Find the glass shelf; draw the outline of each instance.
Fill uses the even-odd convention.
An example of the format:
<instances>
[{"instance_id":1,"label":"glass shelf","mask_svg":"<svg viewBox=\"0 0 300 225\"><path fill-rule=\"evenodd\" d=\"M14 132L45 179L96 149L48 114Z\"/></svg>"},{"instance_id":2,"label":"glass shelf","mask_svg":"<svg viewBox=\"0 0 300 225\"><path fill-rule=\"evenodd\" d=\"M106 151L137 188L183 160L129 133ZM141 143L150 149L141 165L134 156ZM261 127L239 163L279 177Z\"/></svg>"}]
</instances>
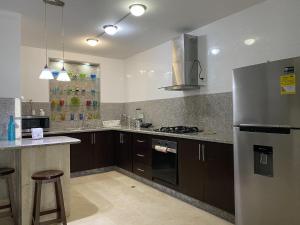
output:
<instances>
[{"instance_id":1,"label":"glass shelf","mask_svg":"<svg viewBox=\"0 0 300 225\"><path fill-rule=\"evenodd\" d=\"M90 66L83 66L77 63L65 62L65 67L68 72L72 71L70 76L71 78L71 82L60 82L56 80L51 80L49 83L49 90L51 110L51 120L58 122L72 121L71 116L72 114L76 115L75 118L79 118L79 114L83 114L85 118L100 118L100 76L99 78L100 71L100 67ZM54 70L60 70L58 62L50 62L49 67ZM91 78L89 74L96 74L97 78ZM84 74L87 76L81 79L80 74ZM92 104L90 105L85 104L88 100ZM97 102L97 105L93 105L93 102ZM74 78L74 74L76 74L76 78ZM59 104L63 101L64 104ZM74 102L76 104L71 104Z\"/></svg>"}]
</instances>

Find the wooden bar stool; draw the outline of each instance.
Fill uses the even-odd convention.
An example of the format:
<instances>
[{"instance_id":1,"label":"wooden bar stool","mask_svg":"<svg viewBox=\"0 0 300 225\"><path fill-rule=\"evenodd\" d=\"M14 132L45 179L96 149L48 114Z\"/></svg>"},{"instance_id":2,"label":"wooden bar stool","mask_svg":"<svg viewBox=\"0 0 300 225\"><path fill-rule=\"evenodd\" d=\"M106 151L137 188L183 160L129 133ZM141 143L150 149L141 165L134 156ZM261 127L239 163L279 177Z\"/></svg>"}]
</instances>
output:
<instances>
[{"instance_id":1,"label":"wooden bar stool","mask_svg":"<svg viewBox=\"0 0 300 225\"><path fill-rule=\"evenodd\" d=\"M11 216L12 216L15 225L19 224L17 223L16 212L16 207L15 203L14 192L13 181L12 176L15 171L15 169L11 168L0 168L0 178L5 180L7 184L8 195L9 199L9 203L6 205L0 206L0 210L9 209L11 210L9 212L5 212L1 214L0 213L0 218Z\"/></svg>"},{"instance_id":2,"label":"wooden bar stool","mask_svg":"<svg viewBox=\"0 0 300 225\"><path fill-rule=\"evenodd\" d=\"M35 182L35 190L34 195L33 210L32 225L46 225L58 223L62 223L63 225L67 224L65 212L63 195L60 177L64 175L63 171L57 170L45 170L47 171L42 171L38 172L33 175L32 174L32 178ZM44 183L54 183L55 189L56 203L57 205L56 209L53 209L41 212L40 210L41 202L41 194L42 184ZM58 218L47 221L40 222L40 217L45 215L52 214L57 212L57 217Z\"/></svg>"}]
</instances>

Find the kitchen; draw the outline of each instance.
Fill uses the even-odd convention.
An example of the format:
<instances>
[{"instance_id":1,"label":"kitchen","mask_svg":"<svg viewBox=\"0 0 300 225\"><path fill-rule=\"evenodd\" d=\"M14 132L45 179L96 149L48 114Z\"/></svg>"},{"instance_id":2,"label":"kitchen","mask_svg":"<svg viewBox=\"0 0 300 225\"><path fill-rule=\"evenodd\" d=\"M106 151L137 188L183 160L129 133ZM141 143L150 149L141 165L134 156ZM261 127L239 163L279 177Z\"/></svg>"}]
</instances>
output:
<instances>
[{"instance_id":1,"label":"kitchen","mask_svg":"<svg viewBox=\"0 0 300 225\"><path fill-rule=\"evenodd\" d=\"M179 2L141 1L143 15L136 17L130 11L134 2L110 1L65 1L64 7L52 5L60 1L51 1L45 5L43 1L19 0L0 2L1 50L0 115L1 153L0 168L14 168L11 192L14 196L13 216L0 219L0 224L40 224L35 216L44 217L42 210L50 210L56 203L51 184L43 184L39 210L34 211L35 180L31 178L36 173L45 170L62 170L62 189L65 208L60 203L58 217L64 213L68 224L233 224L241 225L259 224L298 224L300 219L296 212L299 211L299 178L296 174L298 161L276 153L275 142L282 148L299 147L298 142L290 137L296 136L297 120L297 111L292 104L297 96L296 80L297 62L300 47L298 26L300 3L295 0L282 1L278 0L248 0L241 3L230 1L225 5L222 1L195 1ZM15 141L8 141L9 115L13 115L15 126ZM44 139L32 140L31 127L44 128ZM45 64L51 69L51 73L56 79L51 80L39 79ZM4 179L0 179L0 196L7 205L7 192ZM67 71L70 81L66 83L58 80L63 66ZM278 75L277 79L256 77L269 73L260 71L270 71ZM111 25L118 27L111 27L116 33L112 36L106 33L104 25ZM247 159L255 160L249 164L239 150L249 148ZM281 181L281 176L290 188L290 194L286 193L287 188ZM179 72L182 66L190 69L189 73ZM273 190L266 194L260 184ZM279 156L290 162L290 167L283 161L278 161ZM251 74L251 79L241 79L245 74ZM88 46L88 40L94 40L95 46ZM278 96L273 103L269 96ZM297 160L297 151L290 153ZM194 56L191 65L188 58ZM56 184L57 178L50 180ZM269 100L265 99L267 90ZM36 135L41 135L38 128Z\"/></svg>"}]
</instances>

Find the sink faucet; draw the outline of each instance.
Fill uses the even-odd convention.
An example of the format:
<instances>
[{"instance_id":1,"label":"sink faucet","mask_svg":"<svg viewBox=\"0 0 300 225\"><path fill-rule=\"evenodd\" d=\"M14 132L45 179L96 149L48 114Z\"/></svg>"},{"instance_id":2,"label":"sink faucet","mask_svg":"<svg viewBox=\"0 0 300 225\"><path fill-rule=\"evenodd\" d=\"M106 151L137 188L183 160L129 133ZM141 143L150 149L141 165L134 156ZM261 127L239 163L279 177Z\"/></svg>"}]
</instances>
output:
<instances>
[{"instance_id":1,"label":"sink faucet","mask_svg":"<svg viewBox=\"0 0 300 225\"><path fill-rule=\"evenodd\" d=\"M84 117L82 120L81 128L85 128L86 126L86 121Z\"/></svg>"}]
</instances>

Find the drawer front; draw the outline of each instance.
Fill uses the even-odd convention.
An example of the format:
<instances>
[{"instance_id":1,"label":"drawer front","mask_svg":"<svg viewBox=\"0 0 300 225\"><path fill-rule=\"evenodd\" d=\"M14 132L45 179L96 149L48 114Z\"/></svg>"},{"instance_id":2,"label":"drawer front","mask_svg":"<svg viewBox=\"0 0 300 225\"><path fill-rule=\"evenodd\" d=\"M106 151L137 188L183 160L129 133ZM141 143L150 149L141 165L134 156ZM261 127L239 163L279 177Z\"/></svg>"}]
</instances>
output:
<instances>
[{"instance_id":1,"label":"drawer front","mask_svg":"<svg viewBox=\"0 0 300 225\"><path fill-rule=\"evenodd\" d=\"M151 166L152 162L151 161L150 155L148 153L142 152L134 152L133 158L134 162L140 163L143 164L150 166Z\"/></svg>"},{"instance_id":2,"label":"drawer front","mask_svg":"<svg viewBox=\"0 0 300 225\"><path fill-rule=\"evenodd\" d=\"M141 163L134 162L133 165L133 172L137 175L145 178L151 180L152 178L152 172L151 167Z\"/></svg>"},{"instance_id":3,"label":"drawer front","mask_svg":"<svg viewBox=\"0 0 300 225\"><path fill-rule=\"evenodd\" d=\"M145 164L151 166L151 152L152 154L151 145L151 138L147 135L135 135L133 139L133 157L134 161Z\"/></svg>"}]
</instances>

